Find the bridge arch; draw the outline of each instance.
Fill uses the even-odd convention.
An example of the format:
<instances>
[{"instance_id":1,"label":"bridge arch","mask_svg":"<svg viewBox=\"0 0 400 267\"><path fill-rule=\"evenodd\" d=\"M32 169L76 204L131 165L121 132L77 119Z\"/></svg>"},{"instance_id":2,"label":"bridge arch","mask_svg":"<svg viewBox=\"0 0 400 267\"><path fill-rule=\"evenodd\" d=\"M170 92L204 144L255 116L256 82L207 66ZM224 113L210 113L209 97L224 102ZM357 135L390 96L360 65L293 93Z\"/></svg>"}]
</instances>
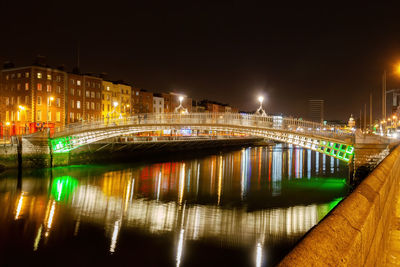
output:
<instances>
[{"instance_id":1,"label":"bridge arch","mask_svg":"<svg viewBox=\"0 0 400 267\"><path fill-rule=\"evenodd\" d=\"M352 136L341 131L335 128L330 128L324 131L324 125L317 123L294 119L271 116L246 115L226 113L220 114L199 113L195 114L140 114L126 119L114 120L104 120L96 121L84 124L73 124L68 126L55 134L50 140L51 148L54 153L68 152L81 146L114 137L138 133L165 130L180 130L183 128L202 131L206 130L211 131L219 131L236 133L240 133L295 145L322 153L339 159L346 162L350 161L354 152L354 148L351 140Z\"/></svg>"}]
</instances>

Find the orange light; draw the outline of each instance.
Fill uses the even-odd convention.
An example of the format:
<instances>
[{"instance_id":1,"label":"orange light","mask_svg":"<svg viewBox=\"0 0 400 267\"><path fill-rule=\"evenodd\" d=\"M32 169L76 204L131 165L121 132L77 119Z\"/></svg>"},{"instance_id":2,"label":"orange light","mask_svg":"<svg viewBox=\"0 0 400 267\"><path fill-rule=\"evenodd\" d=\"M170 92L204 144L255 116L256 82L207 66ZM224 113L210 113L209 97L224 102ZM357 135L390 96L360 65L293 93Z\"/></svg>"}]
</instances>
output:
<instances>
[{"instance_id":1,"label":"orange light","mask_svg":"<svg viewBox=\"0 0 400 267\"><path fill-rule=\"evenodd\" d=\"M10 124L10 122L6 122L6 125L9 126Z\"/></svg>"},{"instance_id":2,"label":"orange light","mask_svg":"<svg viewBox=\"0 0 400 267\"><path fill-rule=\"evenodd\" d=\"M398 75L400 75L400 63L398 63L395 67L395 73Z\"/></svg>"}]
</instances>

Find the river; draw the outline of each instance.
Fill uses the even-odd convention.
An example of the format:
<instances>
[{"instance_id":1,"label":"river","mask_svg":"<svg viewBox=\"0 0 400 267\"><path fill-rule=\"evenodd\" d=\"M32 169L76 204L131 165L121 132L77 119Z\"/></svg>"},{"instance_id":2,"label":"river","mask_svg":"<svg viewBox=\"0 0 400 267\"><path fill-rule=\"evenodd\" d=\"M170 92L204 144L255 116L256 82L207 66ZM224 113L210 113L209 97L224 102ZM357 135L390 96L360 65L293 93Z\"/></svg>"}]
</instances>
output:
<instances>
[{"instance_id":1,"label":"river","mask_svg":"<svg viewBox=\"0 0 400 267\"><path fill-rule=\"evenodd\" d=\"M128 164L84 165L35 170L24 170L20 175L15 171L4 172L0 177L0 266L11 266L238 266L274 266L308 230L318 223L350 190L347 180L348 170L347 165L335 159L309 150L290 146L277 145L273 147L251 147L205 155L191 155L182 161L182 155L173 155L162 160L149 160Z\"/></svg>"}]
</instances>

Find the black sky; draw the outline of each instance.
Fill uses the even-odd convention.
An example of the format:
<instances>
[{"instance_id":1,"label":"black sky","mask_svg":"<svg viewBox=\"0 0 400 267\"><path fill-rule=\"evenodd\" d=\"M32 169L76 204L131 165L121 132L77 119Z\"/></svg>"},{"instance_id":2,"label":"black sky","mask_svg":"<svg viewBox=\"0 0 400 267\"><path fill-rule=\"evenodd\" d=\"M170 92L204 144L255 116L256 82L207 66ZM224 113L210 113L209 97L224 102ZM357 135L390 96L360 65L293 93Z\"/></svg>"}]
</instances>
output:
<instances>
[{"instance_id":1,"label":"black sky","mask_svg":"<svg viewBox=\"0 0 400 267\"><path fill-rule=\"evenodd\" d=\"M267 98L267 112L304 116L307 109L307 98L320 98L326 100L326 118L331 119L347 119L351 113L359 114L359 110L369 100L369 92L374 91L374 114L380 114L380 92L381 76L384 69L391 71L394 64L400 61L400 5L384 3L349 5L294 5L289 2L277 6L266 2L234 1L201 1L169 2L134 1L123 3L116 1L98 2L80 1L0 1L0 19L2 23L0 34L0 61L11 60L18 66L31 64L37 54L45 55L52 66L65 64L69 70L76 64L76 47L80 42L81 68L83 72L108 73L110 79L123 79L139 87L158 92L175 91L184 93L198 99L206 98L234 105L243 110L256 109L256 96L263 91ZM400 87L400 78L391 75L388 79L388 88Z\"/></svg>"}]
</instances>

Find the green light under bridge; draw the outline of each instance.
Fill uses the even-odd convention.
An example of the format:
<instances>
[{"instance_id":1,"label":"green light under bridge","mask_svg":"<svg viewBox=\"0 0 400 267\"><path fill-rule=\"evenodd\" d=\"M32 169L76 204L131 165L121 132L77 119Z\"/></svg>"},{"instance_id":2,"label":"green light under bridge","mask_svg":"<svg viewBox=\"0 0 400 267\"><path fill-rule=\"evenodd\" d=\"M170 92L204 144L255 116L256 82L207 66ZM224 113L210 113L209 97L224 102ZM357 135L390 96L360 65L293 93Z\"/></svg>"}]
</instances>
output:
<instances>
[{"instance_id":1,"label":"green light under bridge","mask_svg":"<svg viewBox=\"0 0 400 267\"><path fill-rule=\"evenodd\" d=\"M328 155L346 162L350 162L351 159L354 154L354 147L351 145L337 143L333 142L325 141L320 141L320 144L317 149L318 152Z\"/></svg>"},{"instance_id":2,"label":"green light under bridge","mask_svg":"<svg viewBox=\"0 0 400 267\"><path fill-rule=\"evenodd\" d=\"M78 180L70 176L61 176L63 177L58 177L54 179L52 184L51 193L55 200L57 201L61 201L68 200L69 196L73 193L78 184Z\"/></svg>"},{"instance_id":3,"label":"green light under bridge","mask_svg":"<svg viewBox=\"0 0 400 267\"><path fill-rule=\"evenodd\" d=\"M54 153L59 153L68 152L72 150L78 146L74 146L74 144L76 137L72 137L66 136L68 137L64 137L53 139L50 140L50 144Z\"/></svg>"}]
</instances>

